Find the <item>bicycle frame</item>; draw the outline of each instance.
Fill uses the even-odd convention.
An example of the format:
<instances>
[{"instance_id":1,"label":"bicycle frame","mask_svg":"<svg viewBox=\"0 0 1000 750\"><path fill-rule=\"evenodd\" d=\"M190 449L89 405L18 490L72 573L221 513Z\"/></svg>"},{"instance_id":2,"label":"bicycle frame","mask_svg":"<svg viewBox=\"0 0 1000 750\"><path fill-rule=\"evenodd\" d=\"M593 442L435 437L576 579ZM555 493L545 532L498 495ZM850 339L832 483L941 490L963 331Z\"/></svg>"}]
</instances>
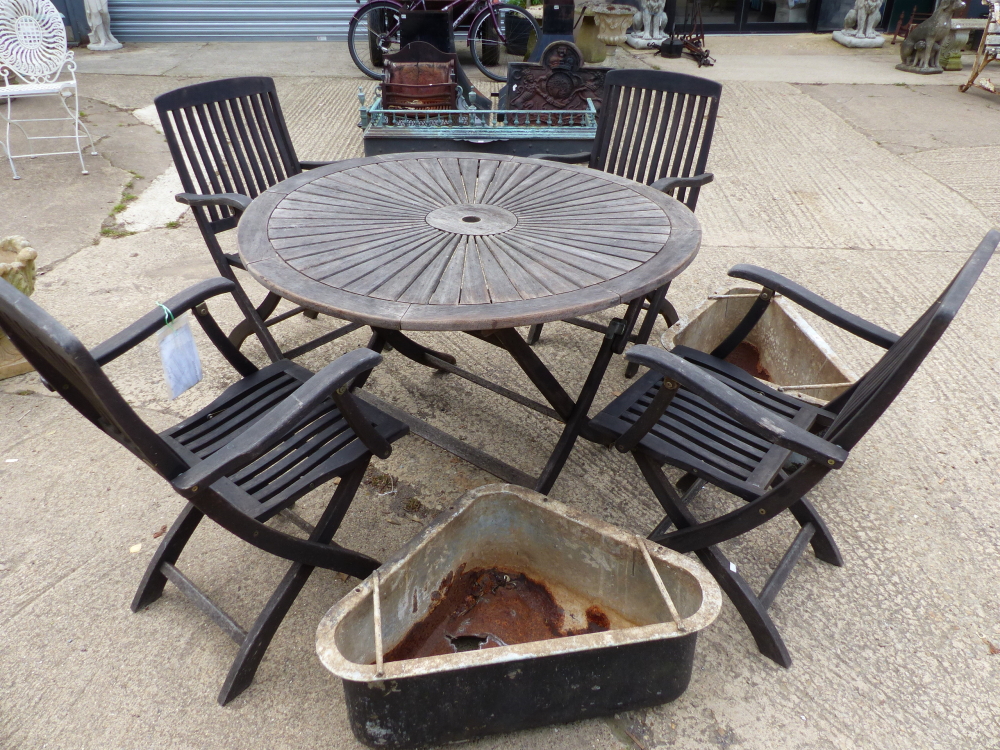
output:
<instances>
[{"instance_id":1,"label":"bicycle frame","mask_svg":"<svg viewBox=\"0 0 1000 750\"><path fill-rule=\"evenodd\" d=\"M506 39L495 10L495 3L491 0L474 0L453 22L452 27L455 31L466 17L473 13L467 36L467 46L472 47L472 29L480 15L485 12L491 16L498 33L500 43L506 44ZM388 0L399 7L400 13L412 10L426 10L426 0L417 0L411 4L405 5L394 0ZM448 11L466 1L464 0L453 0L440 10ZM379 0L372 0L359 8L355 15L360 16L370 5ZM391 29L387 30L386 35L391 37L394 33L398 33L398 24Z\"/></svg>"}]
</instances>

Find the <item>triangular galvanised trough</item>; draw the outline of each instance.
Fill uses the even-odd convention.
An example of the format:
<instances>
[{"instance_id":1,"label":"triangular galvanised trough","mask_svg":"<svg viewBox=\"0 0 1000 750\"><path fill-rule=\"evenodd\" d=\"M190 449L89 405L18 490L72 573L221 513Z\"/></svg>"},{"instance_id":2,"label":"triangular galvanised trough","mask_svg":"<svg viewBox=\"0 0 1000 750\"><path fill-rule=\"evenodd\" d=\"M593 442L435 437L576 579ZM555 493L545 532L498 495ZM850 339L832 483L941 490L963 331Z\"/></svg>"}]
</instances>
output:
<instances>
[{"instance_id":1,"label":"triangular galvanised trough","mask_svg":"<svg viewBox=\"0 0 1000 750\"><path fill-rule=\"evenodd\" d=\"M318 627L317 651L326 668L342 679L352 728L359 740L372 747L403 749L464 740L490 734L605 715L675 700L688 687L698 632L714 622L721 605L721 590L700 563L517 486L497 484L473 490L460 499L328 612Z\"/></svg>"},{"instance_id":2,"label":"triangular galvanised trough","mask_svg":"<svg viewBox=\"0 0 1000 750\"><path fill-rule=\"evenodd\" d=\"M847 367L824 339L800 314L796 305L780 295L775 296L761 318L728 360L780 391L815 404L824 404L841 394L857 380L857 376ZM669 350L677 346L685 346L707 353L712 352L742 320L761 293L760 289L740 287L717 291L695 309L683 315L661 337L662 346Z\"/></svg>"}]
</instances>

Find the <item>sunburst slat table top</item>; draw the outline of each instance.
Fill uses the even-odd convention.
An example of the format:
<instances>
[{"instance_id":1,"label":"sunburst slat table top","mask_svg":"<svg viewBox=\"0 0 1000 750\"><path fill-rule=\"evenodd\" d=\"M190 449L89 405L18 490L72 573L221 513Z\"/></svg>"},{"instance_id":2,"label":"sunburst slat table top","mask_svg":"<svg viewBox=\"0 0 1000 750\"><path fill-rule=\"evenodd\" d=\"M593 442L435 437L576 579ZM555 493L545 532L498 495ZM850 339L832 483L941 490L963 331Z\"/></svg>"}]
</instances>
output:
<instances>
[{"instance_id":1,"label":"sunburst slat table top","mask_svg":"<svg viewBox=\"0 0 1000 750\"><path fill-rule=\"evenodd\" d=\"M524 158L497 155L441 152L380 156L341 162L305 172L277 185L256 199L239 223L239 250L249 272L262 284L286 298L334 316L383 328L410 330L487 330L554 321L619 305L662 286L689 264L699 249L701 230L691 211L671 198L640 184L588 168Z\"/></svg>"}]
</instances>

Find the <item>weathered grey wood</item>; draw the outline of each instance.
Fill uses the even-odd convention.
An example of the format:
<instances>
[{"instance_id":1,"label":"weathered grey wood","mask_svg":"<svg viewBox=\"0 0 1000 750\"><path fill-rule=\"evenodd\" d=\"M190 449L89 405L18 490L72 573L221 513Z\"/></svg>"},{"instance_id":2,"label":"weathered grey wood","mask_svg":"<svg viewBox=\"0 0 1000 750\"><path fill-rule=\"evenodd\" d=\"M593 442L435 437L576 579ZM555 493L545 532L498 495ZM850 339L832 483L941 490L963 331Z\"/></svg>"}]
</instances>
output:
<instances>
[{"instance_id":1,"label":"weathered grey wood","mask_svg":"<svg viewBox=\"0 0 1000 750\"><path fill-rule=\"evenodd\" d=\"M313 309L382 328L416 330L493 330L563 319L624 303L669 281L693 259L700 242L700 229L688 210L663 193L615 175L576 166L515 157L447 152L398 154L336 163L296 176L292 191L285 182L260 196L242 216L238 240L251 274L267 287Z\"/></svg>"}]
</instances>

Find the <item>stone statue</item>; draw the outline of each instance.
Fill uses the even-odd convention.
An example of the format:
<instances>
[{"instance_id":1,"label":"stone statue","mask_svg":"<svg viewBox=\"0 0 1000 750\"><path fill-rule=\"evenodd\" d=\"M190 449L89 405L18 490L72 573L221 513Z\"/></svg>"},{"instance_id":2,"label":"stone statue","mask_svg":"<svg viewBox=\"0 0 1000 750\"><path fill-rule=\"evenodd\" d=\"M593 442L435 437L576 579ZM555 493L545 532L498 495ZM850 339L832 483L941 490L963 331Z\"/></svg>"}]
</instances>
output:
<instances>
[{"instance_id":1,"label":"stone statue","mask_svg":"<svg viewBox=\"0 0 1000 750\"><path fill-rule=\"evenodd\" d=\"M884 43L884 37L876 32L875 28L881 19L880 9L882 0L856 0L854 7L848 11L845 17L843 29L833 33L834 40L845 46L852 47L871 48L882 47Z\"/></svg>"},{"instance_id":2,"label":"stone statue","mask_svg":"<svg viewBox=\"0 0 1000 750\"><path fill-rule=\"evenodd\" d=\"M12 236L0 239L0 278L9 283L25 295L30 295L34 290L36 269L35 264L37 254L24 237ZM0 380L30 371L32 367L21 355L7 336L0 330Z\"/></svg>"},{"instance_id":3,"label":"stone statue","mask_svg":"<svg viewBox=\"0 0 1000 750\"><path fill-rule=\"evenodd\" d=\"M896 65L896 69L921 74L943 73L943 69L939 64L940 51L948 38L951 30L951 20L954 13L966 5L962 0L941 0L930 18L924 21L911 31L900 47L901 63Z\"/></svg>"},{"instance_id":4,"label":"stone statue","mask_svg":"<svg viewBox=\"0 0 1000 750\"><path fill-rule=\"evenodd\" d=\"M108 0L84 0L84 4L88 23L90 27L90 43L87 49L95 51L110 51L121 49L123 45L113 36L110 30L110 18L108 10Z\"/></svg>"},{"instance_id":5,"label":"stone statue","mask_svg":"<svg viewBox=\"0 0 1000 750\"><path fill-rule=\"evenodd\" d=\"M665 10L665 0L640 0L640 7L634 14L632 22L632 32L627 35L627 43L634 48L643 49L657 47L668 37L667 26L668 19Z\"/></svg>"}]
</instances>

